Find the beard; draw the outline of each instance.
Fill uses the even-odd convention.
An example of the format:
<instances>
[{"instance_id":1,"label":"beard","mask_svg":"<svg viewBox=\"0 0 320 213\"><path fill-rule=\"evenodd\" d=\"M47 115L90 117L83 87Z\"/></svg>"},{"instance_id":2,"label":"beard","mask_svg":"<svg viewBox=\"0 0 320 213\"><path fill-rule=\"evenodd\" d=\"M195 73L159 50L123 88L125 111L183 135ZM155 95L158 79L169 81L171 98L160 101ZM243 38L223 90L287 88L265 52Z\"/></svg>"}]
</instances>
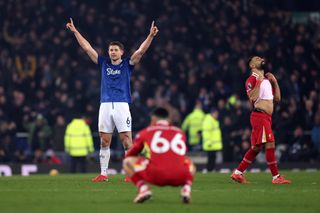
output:
<instances>
[{"instance_id":1,"label":"beard","mask_svg":"<svg viewBox=\"0 0 320 213\"><path fill-rule=\"evenodd\" d=\"M264 62L266 61L261 61L261 62L257 68L260 70L265 70L267 67L266 63Z\"/></svg>"}]
</instances>

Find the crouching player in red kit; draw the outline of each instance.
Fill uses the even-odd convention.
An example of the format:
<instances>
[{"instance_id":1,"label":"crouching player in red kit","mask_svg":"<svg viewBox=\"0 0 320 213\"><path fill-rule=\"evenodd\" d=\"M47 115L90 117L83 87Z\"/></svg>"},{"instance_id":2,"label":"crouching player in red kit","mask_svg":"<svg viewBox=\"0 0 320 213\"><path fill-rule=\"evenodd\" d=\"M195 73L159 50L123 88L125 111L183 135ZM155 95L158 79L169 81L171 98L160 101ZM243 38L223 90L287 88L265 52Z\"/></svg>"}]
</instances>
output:
<instances>
[{"instance_id":1,"label":"crouching player in red kit","mask_svg":"<svg viewBox=\"0 0 320 213\"><path fill-rule=\"evenodd\" d=\"M151 125L139 132L137 135L132 148L127 152L126 157L123 162L123 168L126 173L131 179L133 183L138 189L138 194L133 201L135 203L142 203L151 198L152 193L147 183L159 186L181 186L181 197L183 203L190 203L191 199L191 187L196 169L191 160L185 156L187 151L186 144L186 138L183 132L180 128L170 125L168 121L168 111L163 108L156 108L151 115ZM138 156L141 152L145 153L145 157Z\"/></svg>"}]
</instances>

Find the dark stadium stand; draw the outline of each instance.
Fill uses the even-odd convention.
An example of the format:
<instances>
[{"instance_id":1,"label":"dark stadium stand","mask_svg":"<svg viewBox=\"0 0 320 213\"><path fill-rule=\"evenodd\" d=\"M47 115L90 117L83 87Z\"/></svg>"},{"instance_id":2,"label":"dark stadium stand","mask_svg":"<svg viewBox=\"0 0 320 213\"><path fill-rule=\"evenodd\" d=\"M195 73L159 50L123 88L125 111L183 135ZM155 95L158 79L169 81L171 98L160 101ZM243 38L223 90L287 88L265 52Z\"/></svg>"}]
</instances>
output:
<instances>
[{"instance_id":1,"label":"dark stadium stand","mask_svg":"<svg viewBox=\"0 0 320 213\"><path fill-rule=\"evenodd\" d=\"M320 17L319 10L312 11L305 7L302 12L294 9L300 5L283 2L279 10L276 3L268 5L262 1L221 0L217 1L204 1L182 0L173 1L149 0L80 1L54 0L42 1L34 0L26 1L0 0L0 164L25 163L54 164L56 156L64 162L68 161L63 151L63 139L65 126L77 112L85 115L95 136L96 151L100 148L97 134L97 124L99 104L100 78L99 70L79 47L74 38L64 27L71 16L81 32L100 54L106 54L107 42L117 40L124 42L127 57L135 50L147 33L147 28L154 19L161 31L139 65L135 67L132 79L132 91L133 103L131 107L134 133L146 126L149 122L148 117L150 110L157 106L164 106L169 109L174 124L180 125L185 116L191 112L197 99L201 100L205 111L214 106L219 109L224 148L220 162L229 163L240 161L249 144L250 130L249 115L252 108L246 97L244 82L250 73L245 62L253 54L264 56L267 62L267 67L278 79L282 93L282 102L275 108L273 126L277 143L277 158L283 162L301 162L318 165L320 157ZM112 160L119 161L122 157L122 147L115 136L112 146L113 153ZM189 154L197 157L200 152L194 152ZM93 155L91 160L96 161L98 156ZM311 5L317 5L317 1L312 1ZM40 147L41 152L34 151ZM33 128L39 122L38 128Z\"/></svg>"}]
</instances>

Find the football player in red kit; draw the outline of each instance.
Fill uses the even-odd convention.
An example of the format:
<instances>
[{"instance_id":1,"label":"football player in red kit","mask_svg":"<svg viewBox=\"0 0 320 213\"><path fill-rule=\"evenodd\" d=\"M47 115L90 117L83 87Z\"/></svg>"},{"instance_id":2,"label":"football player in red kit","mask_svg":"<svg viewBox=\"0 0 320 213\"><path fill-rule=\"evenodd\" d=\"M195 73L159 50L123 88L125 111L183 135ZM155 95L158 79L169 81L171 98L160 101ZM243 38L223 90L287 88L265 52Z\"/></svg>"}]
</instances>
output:
<instances>
[{"instance_id":1,"label":"football player in red kit","mask_svg":"<svg viewBox=\"0 0 320 213\"><path fill-rule=\"evenodd\" d=\"M181 186L181 192L182 202L187 203L191 202L191 187L196 169L194 165L190 159L186 157L187 148L186 147L186 138L183 132L180 128L170 125L168 119L168 111L163 108L156 108L151 115L151 125L139 132L137 135L132 148L126 153L126 157L123 162L123 167L125 172L131 179L133 183L138 189L138 194L133 201L136 203L141 203L151 198L152 193L147 183L159 186ZM144 157L138 155L144 152Z\"/></svg>"},{"instance_id":2,"label":"football player in red kit","mask_svg":"<svg viewBox=\"0 0 320 213\"><path fill-rule=\"evenodd\" d=\"M275 141L272 129L272 116L274 104L279 102L281 98L280 89L276 79L274 75L270 73L264 73L265 60L257 55L249 59L249 67L252 72L251 76L246 80L246 91L249 99L254 106L253 111L251 114L250 120L252 128L251 137L251 147L246 153L238 167L230 177L235 181L241 183L247 183L243 173L253 161L264 146L265 149L265 154L267 163L272 175L272 184L289 184L292 182L286 179L278 173L277 163L275 156Z\"/></svg>"}]
</instances>

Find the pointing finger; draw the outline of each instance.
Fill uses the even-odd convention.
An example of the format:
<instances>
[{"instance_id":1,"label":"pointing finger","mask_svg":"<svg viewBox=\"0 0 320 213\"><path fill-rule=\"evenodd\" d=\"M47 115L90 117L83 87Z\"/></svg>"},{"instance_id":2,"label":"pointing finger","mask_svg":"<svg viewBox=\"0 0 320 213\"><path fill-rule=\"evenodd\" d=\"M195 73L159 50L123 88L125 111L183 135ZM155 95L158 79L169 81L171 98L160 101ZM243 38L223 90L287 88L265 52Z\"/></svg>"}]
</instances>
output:
<instances>
[{"instance_id":1,"label":"pointing finger","mask_svg":"<svg viewBox=\"0 0 320 213\"><path fill-rule=\"evenodd\" d=\"M154 21L152 21L151 29L152 28L154 27Z\"/></svg>"},{"instance_id":2,"label":"pointing finger","mask_svg":"<svg viewBox=\"0 0 320 213\"><path fill-rule=\"evenodd\" d=\"M73 24L73 21L71 17L70 20L71 24Z\"/></svg>"}]
</instances>

